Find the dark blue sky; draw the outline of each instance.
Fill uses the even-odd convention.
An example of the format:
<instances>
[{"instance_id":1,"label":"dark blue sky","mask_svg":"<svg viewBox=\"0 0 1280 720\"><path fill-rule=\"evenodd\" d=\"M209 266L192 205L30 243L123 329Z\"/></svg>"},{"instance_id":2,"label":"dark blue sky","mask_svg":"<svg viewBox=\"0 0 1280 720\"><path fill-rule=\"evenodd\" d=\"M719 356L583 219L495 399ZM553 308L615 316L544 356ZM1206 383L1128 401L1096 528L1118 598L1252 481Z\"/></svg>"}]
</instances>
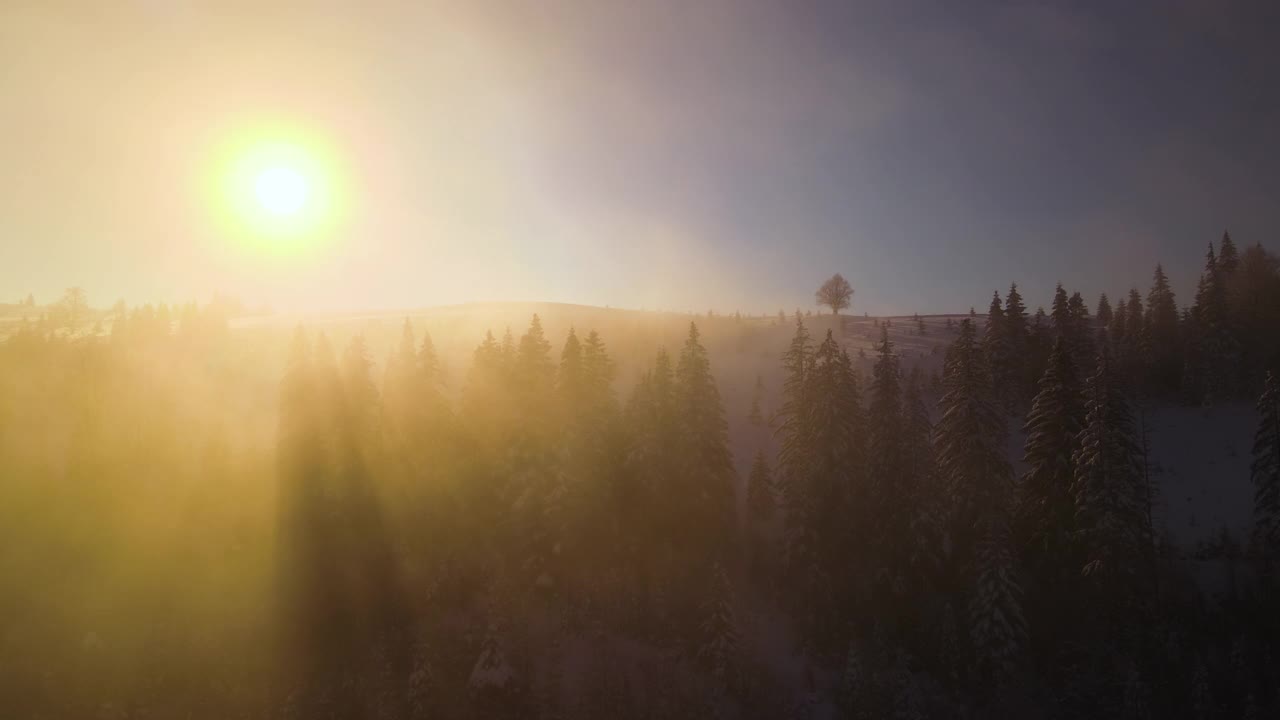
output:
<instances>
[{"instance_id":1,"label":"dark blue sky","mask_svg":"<svg viewBox=\"0 0 1280 720\"><path fill-rule=\"evenodd\" d=\"M316 4L264 13L249 3L144 4L87 18L76 7L9 6L0 17L0 89L18 111L0 122L0 150L19 159L0 178L0 239L17 257L0 265L0 292L53 294L67 284L84 284L94 298L183 299L222 289L281 305L409 306L488 299L543 299L631 306L760 311L810 304L812 287L836 270L856 286L855 311L954 312L985 305L992 289L1018 280L1032 306L1047 302L1056 281L1089 296L1147 285L1154 262L1163 261L1185 299L1209 242L1229 228L1239 243L1276 246L1280 227L1280 14L1275 3L887 3L728 1L583 2ZM254 114L283 115L327 135L342 155L354 199L348 224L324 254L283 267L219 248L187 178L200 163L202 143Z\"/></svg>"}]
</instances>

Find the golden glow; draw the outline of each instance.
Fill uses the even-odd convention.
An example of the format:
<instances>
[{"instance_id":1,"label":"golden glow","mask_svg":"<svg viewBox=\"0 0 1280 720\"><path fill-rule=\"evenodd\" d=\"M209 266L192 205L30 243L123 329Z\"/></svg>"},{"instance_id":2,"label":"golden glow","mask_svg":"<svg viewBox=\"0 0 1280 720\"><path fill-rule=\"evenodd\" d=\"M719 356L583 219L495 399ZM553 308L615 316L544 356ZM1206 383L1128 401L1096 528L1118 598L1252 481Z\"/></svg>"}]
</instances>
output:
<instances>
[{"instance_id":1,"label":"golden glow","mask_svg":"<svg viewBox=\"0 0 1280 720\"><path fill-rule=\"evenodd\" d=\"M295 253L314 249L331 237L342 218L344 195L339 164L331 147L316 134L295 128L271 127L248 130L233 137L219 149L211 192L219 225L231 238L258 253Z\"/></svg>"}]
</instances>

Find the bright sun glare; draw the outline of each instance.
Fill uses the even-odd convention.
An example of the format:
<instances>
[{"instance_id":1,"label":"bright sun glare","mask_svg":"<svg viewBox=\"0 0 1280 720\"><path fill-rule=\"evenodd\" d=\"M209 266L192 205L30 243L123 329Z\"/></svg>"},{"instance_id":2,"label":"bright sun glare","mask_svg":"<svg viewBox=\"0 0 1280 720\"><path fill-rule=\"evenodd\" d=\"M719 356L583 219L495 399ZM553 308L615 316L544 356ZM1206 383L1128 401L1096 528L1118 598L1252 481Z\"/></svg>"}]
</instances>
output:
<instances>
[{"instance_id":1,"label":"bright sun glare","mask_svg":"<svg viewBox=\"0 0 1280 720\"><path fill-rule=\"evenodd\" d=\"M228 139L218 150L211 191L218 223L227 237L258 255L294 254L316 250L321 242L334 234L344 206L343 179L331 147L317 135L294 128L257 129L244 131Z\"/></svg>"},{"instance_id":2,"label":"bright sun glare","mask_svg":"<svg viewBox=\"0 0 1280 720\"><path fill-rule=\"evenodd\" d=\"M291 168L285 167L270 167L259 174L255 183L255 194L262 207L272 214L282 216L296 214L302 209L308 198L308 183L302 174Z\"/></svg>"}]
</instances>

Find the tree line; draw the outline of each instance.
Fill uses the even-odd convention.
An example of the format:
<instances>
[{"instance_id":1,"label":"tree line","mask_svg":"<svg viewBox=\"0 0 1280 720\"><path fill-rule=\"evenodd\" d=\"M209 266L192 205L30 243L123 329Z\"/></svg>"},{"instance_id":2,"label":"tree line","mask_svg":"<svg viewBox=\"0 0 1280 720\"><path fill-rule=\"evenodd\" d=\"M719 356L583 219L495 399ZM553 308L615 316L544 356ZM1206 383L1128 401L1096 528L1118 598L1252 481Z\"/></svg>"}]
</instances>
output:
<instances>
[{"instance_id":1,"label":"tree line","mask_svg":"<svg viewBox=\"0 0 1280 720\"><path fill-rule=\"evenodd\" d=\"M335 347L325 333L298 327L288 344L280 386L256 392L275 420L267 435L236 424L256 411L227 401L238 357L223 316L192 307L163 320L154 309L121 310L109 337L72 338L29 327L0 345L0 464L6 471L0 541L9 589L0 612L25 621L5 639L3 705L53 715L332 717L900 717L1260 717L1278 709L1274 568L1280 544L1280 402L1274 373L1280 280L1275 259L1258 245L1239 255L1228 236L1211 249L1192 305L1181 311L1159 265L1150 290L1095 306L1058 286L1049 312L1028 313L1017 286L954 326L937 386L904 360L883 323L866 374L832 330L812 337L806 317L797 312L774 408L758 380L747 419L757 439L747 477L736 477L724 403L697 323L677 349L656 348L631 387L622 387L605 338L572 329L553 346L536 314L523 333L485 334L464 373L447 374L430 336L406 320L398 343L379 369L362 335ZM1167 537L1157 515L1159 481L1149 453L1149 417L1170 401L1203 405L1260 396L1251 475L1257 490L1254 534L1193 553ZM1209 600L1191 570L1208 555L1257 577ZM1021 429L1020 463L1011 462L1009 444Z\"/></svg>"}]
</instances>

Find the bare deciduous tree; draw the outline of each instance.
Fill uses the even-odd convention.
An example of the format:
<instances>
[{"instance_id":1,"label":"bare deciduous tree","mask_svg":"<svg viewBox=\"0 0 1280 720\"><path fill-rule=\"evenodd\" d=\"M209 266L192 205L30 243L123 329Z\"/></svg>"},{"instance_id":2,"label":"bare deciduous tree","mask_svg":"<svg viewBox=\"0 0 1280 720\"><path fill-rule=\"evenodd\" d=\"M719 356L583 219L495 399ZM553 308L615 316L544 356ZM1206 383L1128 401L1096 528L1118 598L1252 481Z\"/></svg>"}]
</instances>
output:
<instances>
[{"instance_id":1,"label":"bare deciduous tree","mask_svg":"<svg viewBox=\"0 0 1280 720\"><path fill-rule=\"evenodd\" d=\"M815 299L820 306L829 307L833 310L833 314L838 315L839 311L850 307L854 291L850 284L838 273L827 280L815 293Z\"/></svg>"}]
</instances>

